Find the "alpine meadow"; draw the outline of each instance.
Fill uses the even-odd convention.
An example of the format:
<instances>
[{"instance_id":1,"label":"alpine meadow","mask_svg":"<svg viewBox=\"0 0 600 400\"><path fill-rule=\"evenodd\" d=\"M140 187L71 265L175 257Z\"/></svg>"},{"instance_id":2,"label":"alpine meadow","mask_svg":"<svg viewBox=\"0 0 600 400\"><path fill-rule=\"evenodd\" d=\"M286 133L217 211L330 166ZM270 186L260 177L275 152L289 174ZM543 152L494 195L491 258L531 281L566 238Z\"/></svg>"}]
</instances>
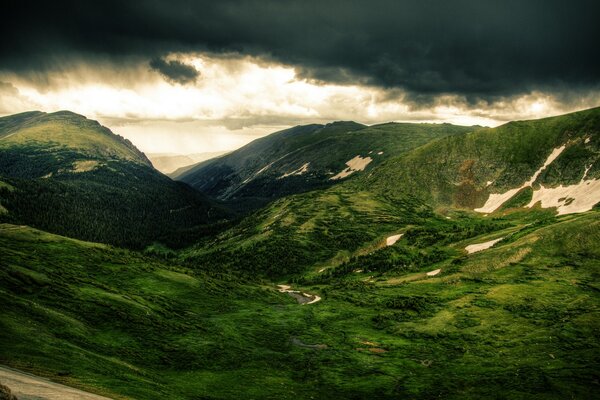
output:
<instances>
[{"instance_id":1,"label":"alpine meadow","mask_svg":"<svg viewBox=\"0 0 600 400\"><path fill-rule=\"evenodd\" d=\"M187 1L19 2L8 0L0 62L0 400L311 399L600 399L600 61L596 49L598 4L586 0L513 2L311 1Z\"/></svg>"}]
</instances>

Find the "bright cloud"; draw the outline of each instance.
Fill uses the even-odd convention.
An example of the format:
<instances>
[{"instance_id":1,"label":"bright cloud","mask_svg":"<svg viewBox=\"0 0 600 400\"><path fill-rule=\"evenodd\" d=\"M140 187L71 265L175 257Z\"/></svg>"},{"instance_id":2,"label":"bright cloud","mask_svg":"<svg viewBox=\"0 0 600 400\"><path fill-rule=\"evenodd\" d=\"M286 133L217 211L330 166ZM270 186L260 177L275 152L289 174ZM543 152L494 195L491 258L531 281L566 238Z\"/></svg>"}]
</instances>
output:
<instances>
[{"instance_id":1,"label":"bright cloud","mask_svg":"<svg viewBox=\"0 0 600 400\"><path fill-rule=\"evenodd\" d=\"M130 139L144 151L186 153L233 149L263 135L295 124L349 120L370 124L391 121L447 122L468 125L476 124L494 126L511 119L537 118L569 111L551 96L543 93L535 93L490 104L469 104L458 96L439 96L434 103L426 108L417 108L400 93L388 93L385 89L359 85L322 84L298 77L293 67L265 62L260 59L239 56L215 57L202 54L172 54L167 58L197 69L198 77L188 85L165 80L163 76L141 62L121 66L81 64L52 72L41 82L31 77L5 73L0 76L0 113L9 114L35 109L48 112L67 109L101 121L116 132ZM596 96L588 100L598 105L600 97Z\"/></svg>"}]
</instances>

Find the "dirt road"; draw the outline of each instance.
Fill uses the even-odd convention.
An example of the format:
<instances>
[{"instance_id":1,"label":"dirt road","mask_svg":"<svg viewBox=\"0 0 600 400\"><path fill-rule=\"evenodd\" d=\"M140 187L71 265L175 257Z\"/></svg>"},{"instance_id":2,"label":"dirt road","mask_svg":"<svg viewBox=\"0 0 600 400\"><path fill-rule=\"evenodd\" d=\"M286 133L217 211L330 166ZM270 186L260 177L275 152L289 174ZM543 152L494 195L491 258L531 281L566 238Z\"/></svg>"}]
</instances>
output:
<instances>
[{"instance_id":1,"label":"dirt road","mask_svg":"<svg viewBox=\"0 0 600 400\"><path fill-rule=\"evenodd\" d=\"M8 386L14 395L20 400L110 400L109 398L96 395L53 382L46 379L12 369L4 366L0 366L0 383Z\"/></svg>"}]
</instances>

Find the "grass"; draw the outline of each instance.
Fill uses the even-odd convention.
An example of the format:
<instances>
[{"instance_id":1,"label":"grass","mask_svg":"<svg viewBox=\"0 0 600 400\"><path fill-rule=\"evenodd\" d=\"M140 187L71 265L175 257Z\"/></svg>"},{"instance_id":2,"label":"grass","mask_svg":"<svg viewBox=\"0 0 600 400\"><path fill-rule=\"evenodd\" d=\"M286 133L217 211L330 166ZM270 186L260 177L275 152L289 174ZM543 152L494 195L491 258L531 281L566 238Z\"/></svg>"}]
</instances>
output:
<instances>
[{"instance_id":1,"label":"grass","mask_svg":"<svg viewBox=\"0 0 600 400\"><path fill-rule=\"evenodd\" d=\"M396 270L344 274L321 281L313 270L295 285L304 291L321 294L323 301L307 306L297 305L291 297L275 292L273 283L244 283L236 276L221 272L211 273L118 249L59 237L28 228L5 225L0 230L0 245L3 249L2 290L5 310L0 317L0 362L79 387L119 398L149 399L164 396L175 399L206 398L237 398L242 391L250 398L395 398L402 396L413 398L591 398L600 361L596 332L600 329L598 283L600 253L593 244L600 240L600 222L596 211L580 215L561 217L533 228L517 213L505 215L497 231L454 242L443 221L432 219L428 225L449 238L443 246L442 274L429 278L423 273L434 268L431 264L415 265L410 271ZM461 249L466 242L478 243L497 233L514 235L493 248L468 256ZM416 237L402 239L392 247L371 252L371 258L381 251L431 251L432 247ZM297 344L326 345L310 348Z\"/></svg>"}]
</instances>

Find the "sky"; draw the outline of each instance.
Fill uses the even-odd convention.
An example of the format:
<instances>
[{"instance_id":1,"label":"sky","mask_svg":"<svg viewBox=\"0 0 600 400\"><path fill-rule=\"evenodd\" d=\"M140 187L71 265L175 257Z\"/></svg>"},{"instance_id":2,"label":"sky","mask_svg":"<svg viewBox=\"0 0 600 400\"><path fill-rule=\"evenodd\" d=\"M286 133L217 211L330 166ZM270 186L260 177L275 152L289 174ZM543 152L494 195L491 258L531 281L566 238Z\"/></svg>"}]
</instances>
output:
<instances>
[{"instance_id":1,"label":"sky","mask_svg":"<svg viewBox=\"0 0 600 400\"><path fill-rule=\"evenodd\" d=\"M370 124L392 121L432 122L495 126L510 120L537 118L600 106L600 55L596 43L600 35L600 2L596 0L483 0L318 0L224 0L216 1L168 0L40 1L4 0L0 52L0 116L33 110L50 112L67 109L97 120L149 153L191 153L231 150L266 134L295 125L347 120Z\"/></svg>"}]
</instances>

